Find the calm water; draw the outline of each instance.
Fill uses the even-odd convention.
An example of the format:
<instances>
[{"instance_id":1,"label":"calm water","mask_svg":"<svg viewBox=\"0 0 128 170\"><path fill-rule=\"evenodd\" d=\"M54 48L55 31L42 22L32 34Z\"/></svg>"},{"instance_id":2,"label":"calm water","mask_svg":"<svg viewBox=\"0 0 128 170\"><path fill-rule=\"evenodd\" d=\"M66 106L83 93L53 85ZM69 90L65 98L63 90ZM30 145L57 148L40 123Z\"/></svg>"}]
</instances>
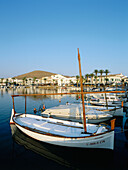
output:
<instances>
[{"instance_id":1,"label":"calm water","mask_svg":"<svg viewBox=\"0 0 128 170\"><path fill-rule=\"evenodd\" d=\"M108 150L84 149L75 149L60 147L53 146L45 143L42 143L32 139L25 135L16 128L15 125L10 126L9 122L11 113L12 105L12 101L11 96L12 94L29 93L48 93L53 91L38 89L33 90L31 89L26 89L6 90L2 89L4 90L0 90L0 161L2 169L22 169L26 170L32 169L30 170L36 169L40 170L47 169L109 169L128 169L128 117L125 111L123 116L116 117L115 140L115 147L114 151ZM39 109L40 105L44 103L48 109L49 107L60 105L59 100L61 100L61 104L65 104L67 101L71 103L77 101L78 96L51 96L47 97L38 96L34 97L27 97L27 113L33 113L33 109L35 108ZM24 112L24 97L20 97L15 99L16 107L16 112ZM66 92L60 90L57 92Z\"/></svg>"}]
</instances>

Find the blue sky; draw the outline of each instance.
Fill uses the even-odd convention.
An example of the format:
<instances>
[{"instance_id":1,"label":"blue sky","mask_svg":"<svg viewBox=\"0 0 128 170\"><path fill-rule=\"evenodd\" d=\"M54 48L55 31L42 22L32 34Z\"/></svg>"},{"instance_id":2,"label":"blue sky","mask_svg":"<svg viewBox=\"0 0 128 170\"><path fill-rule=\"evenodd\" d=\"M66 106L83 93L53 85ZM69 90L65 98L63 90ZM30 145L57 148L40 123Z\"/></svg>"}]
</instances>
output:
<instances>
[{"instance_id":1,"label":"blue sky","mask_svg":"<svg viewBox=\"0 0 128 170\"><path fill-rule=\"evenodd\" d=\"M67 75L79 75L77 55L77 48L79 48L81 57L83 75L92 73L96 69L107 69L112 73L122 73L128 76L128 4L128 0L0 0L0 62L1 60L0 69L0 78L4 77L6 78L37 70L47 71Z\"/></svg>"}]
</instances>

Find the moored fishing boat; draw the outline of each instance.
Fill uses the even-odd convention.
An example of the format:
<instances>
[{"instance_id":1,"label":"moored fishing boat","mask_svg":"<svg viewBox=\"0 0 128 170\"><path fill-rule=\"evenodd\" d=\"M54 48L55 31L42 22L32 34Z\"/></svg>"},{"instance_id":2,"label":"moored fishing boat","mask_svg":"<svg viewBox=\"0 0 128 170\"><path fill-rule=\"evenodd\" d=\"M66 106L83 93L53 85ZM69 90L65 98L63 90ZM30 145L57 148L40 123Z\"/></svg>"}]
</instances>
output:
<instances>
[{"instance_id":1,"label":"moored fishing boat","mask_svg":"<svg viewBox=\"0 0 128 170\"><path fill-rule=\"evenodd\" d=\"M42 116L46 117L50 116L50 117L62 119L66 119L74 121L82 122L83 118L83 112L82 105L80 104L67 104L65 105L61 105L57 106L47 109L41 113L42 115ZM115 112L115 108L113 107L105 109L107 108L105 107L99 107L95 106L85 105L85 110L86 118L88 123L99 123L108 120L114 116L112 116Z\"/></svg>"},{"instance_id":2,"label":"moored fishing boat","mask_svg":"<svg viewBox=\"0 0 128 170\"><path fill-rule=\"evenodd\" d=\"M114 130L109 129L104 126L100 125L102 126L91 124L86 124L87 130L86 132L84 131L83 124L75 122L61 120L50 118L44 118L40 116L31 114L16 114L13 117L14 113L14 109L12 109L12 119L9 123L15 123L15 124L22 132L31 137L37 140L51 144L62 146L72 147L89 148L97 148L114 149Z\"/></svg>"},{"instance_id":3,"label":"moored fishing boat","mask_svg":"<svg viewBox=\"0 0 128 170\"><path fill-rule=\"evenodd\" d=\"M113 122L110 130L108 127L101 125L90 124L86 123L85 110L84 100L84 96L82 80L81 67L79 49L78 50L79 71L80 72L81 96L82 100L83 112L83 124L77 123L79 122L74 122L49 118L44 118L41 116L39 116L31 114L26 114L26 96L31 96L29 95L12 95L13 102L13 106L11 118L10 123L14 123L22 132L31 137L37 140L51 144L56 145L69 147L88 148L99 148L110 149L114 149L114 127ZM16 96L25 96L25 112L24 114L16 113L15 108L14 101L14 97L18 97ZM45 94L37 94L40 95L47 95ZM38 95L36 94L30 94L33 95Z\"/></svg>"}]
</instances>

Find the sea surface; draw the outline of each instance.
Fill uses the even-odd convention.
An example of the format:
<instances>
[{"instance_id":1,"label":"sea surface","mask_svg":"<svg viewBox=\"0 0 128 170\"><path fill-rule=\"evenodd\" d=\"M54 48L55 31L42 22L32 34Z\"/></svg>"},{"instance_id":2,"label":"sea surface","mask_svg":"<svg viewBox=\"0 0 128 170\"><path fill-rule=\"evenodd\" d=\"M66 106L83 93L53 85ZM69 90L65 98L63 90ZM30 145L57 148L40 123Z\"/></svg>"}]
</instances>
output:
<instances>
[{"instance_id":1,"label":"sea surface","mask_svg":"<svg viewBox=\"0 0 128 170\"><path fill-rule=\"evenodd\" d=\"M61 147L51 145L41 142L39 142L27 136L20 131L13 125L10 126L9 122L10 120L12 105L12 100L11 95L16 94L47 93L66 92L70 92L65 89L52 90L34 89L28 89L24 88L22 89L0 89L0 169L7 170L5 169L14 170L29 170L62 169L60 170L67 169L99 169L105 169L109 170L111 169L115 170L119 169L123 170L128 169L128 115L126 110L122 116L116 116L115 139L114 150L94 149L80 149ZM62 104L64 104L68 101L70 103L78 102L80 100L78 95L63 95L59 96L35 96L27 97L27 113L33 113L35 107L38 111L41 105L45 104L46 108L48 108ZM25 108L24 104L25 102L24 97L16 97L15 102L16 112L25 112Z\"/></svg>"}]
</instances>

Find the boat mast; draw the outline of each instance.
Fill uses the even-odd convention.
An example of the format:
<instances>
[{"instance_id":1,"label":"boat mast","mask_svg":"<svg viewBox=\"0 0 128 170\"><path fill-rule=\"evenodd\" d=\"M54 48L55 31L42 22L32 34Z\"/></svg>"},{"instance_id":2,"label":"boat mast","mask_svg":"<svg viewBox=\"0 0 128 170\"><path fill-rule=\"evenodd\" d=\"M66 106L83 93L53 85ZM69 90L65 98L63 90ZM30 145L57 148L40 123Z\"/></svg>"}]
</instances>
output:
<instances>
[{"instance_id":1,"label":"boat mast","mask_svg":"<svg viewBox=\"0 0 128 170\"><path fill-rule=\"evenodd\" d=\"M83 118L84 132L88 131L86 129L86 122L85 111L84 98L84 94L82 93L81 95L82 100L83 112ZM79 47L78 50L78 54L79 68L80 79L81 93L82 91L83 93L83 83L82 78L81 65L80 56L79 51Z\"/></svg>"}]
</instances>

